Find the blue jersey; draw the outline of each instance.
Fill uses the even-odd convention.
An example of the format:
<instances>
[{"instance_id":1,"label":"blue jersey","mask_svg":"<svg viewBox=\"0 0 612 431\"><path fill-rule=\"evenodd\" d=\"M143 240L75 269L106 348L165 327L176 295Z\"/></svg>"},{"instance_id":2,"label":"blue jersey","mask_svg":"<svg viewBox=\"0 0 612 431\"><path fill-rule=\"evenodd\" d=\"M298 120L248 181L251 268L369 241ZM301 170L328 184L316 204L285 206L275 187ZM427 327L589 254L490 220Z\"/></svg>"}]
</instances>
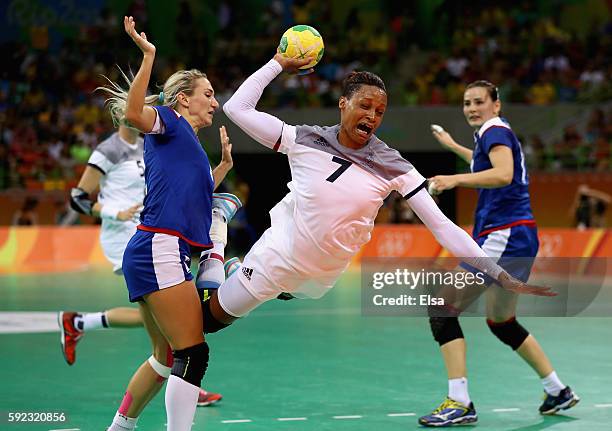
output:
<instances>
[{"instance_id":1,"label":"blue jersey","mask_svg":"<svg viewBox=\"0 0 612 431\"><path fill-rule=\"evenodd\" d=\"M521 145L518 139L507 122L496 116L484 123L475 135L475 147L471 164L471 172L478 172L493 168L488 154L495 145L506 145L512 152L514 165L512 182L508 185L500 188L488 189L478 189L478 197L473 234L475 238L497 230L523 224L535 225L530 203L528 188L528 177Z\"/></svg>"},{"instance_id":2,"label":"blue jersey","mask_svg":"<svg viewBox=\"0 0 612 431\"><path fill-rule=\"evenodd\" d=\"M155 107L163 125L162 133L145 135L144 148L145 178L147 193L144 199L144 208L141 214L139 229L147 231L169 234L183 239L191 246L201 249L212 248L212 243L210 237L212 193L214 188L214 182L208 158L190 124L170 107Z\"/></svg>"}]
</instances>

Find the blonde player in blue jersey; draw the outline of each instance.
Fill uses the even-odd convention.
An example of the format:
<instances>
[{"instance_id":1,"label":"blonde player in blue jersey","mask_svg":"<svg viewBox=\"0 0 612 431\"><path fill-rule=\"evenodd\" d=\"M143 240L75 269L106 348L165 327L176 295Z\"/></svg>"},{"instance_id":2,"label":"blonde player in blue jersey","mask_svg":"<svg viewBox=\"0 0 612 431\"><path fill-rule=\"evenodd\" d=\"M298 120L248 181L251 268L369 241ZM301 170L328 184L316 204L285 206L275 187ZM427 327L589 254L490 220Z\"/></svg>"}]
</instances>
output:
<instances>
[{"instance_id":1,"label":"blonde player in blue jersey","mask_svg":"<svg viewBox=\"0 0 612 431\"><path fill-rule=\"evenodd\" d=\"M130 238L136 231L139 213L144 199L145 189L143 151L144 141L139 135L139 131L121 124L117 131L103 141L96 147L88 160L88 164L76 188L71 191L71 205L77 212L101 218L100 242L105 256L113 266L113 272L118 275L122 275L122 260L125 248ZM104 328L133 327L143 327L142 319L138 308L124 307L117 307L100 312L86 313L63 311L58 314L62 351L67 364L73 365L76 360L76 346L87 331ZM206 406L221 401L222 395L201 389L198 400L198 406ZM232 166L231 154L228 147L224 147L223 158L220 165ZM100 187L97 202L92 203L90 197ZM167 356L163 365L168 367Z\"/></svg>"},{"instance_id":2,"label":"blonde player in blue jersey","mask_svg":"<svg viewBox=\"0 0 612 431\"><path fill-rule=\"evenodd\" d=\"M133 17L124 17L124 29L143 53L142 63L127 92L114 82L105 90L111 95L107 101L111 114L116 122L126 121L144 134L144 154L146 191L139 225L125 248L122 264L130 301L138 303L143 322L153 344L153 355L141 365L130 381L122 402L110 426L109 431L129 431L134 429L139 415L167 379L165 402L168 431L186 431L191 429L201 382L207 368L209 349L203 335L201 300L190 270L191 255L193 251L205 250L203 266L209 276L202 279L203 285L219 284L223 279L223 244L225 224L240 206L240 202L230 194L222 197L213 209L213 190L223 179L229 168L225 165L212 170L206 154L197 136L198 129L211 126L215 111L218 107L213 88L205 74L196 69L177 71L167 79L159 96L146 96L156 50L144 33L137 33ZM222 146L230 146L225 127L220 127ZM172 350L172 369L164 365L169 346ZM215 228L214 219L222 219L223 223Z\"/></svg>"},{"instance_id":3,"label":"blonde player in blue jersey","mask_svg":"<svg viewBox=\"0 0 612 431\"><path fill-rule=\"evenodd\" d=\"M513 276L526 282L539 245L535 220L532 213L528 188L528 177L521 145L508 123L500 117L501 105L496 87L488 81L477 81L468 85L464 94L463 112L469 125L474 128L475 149L471 150L459 144L439 125L432 125L433 136L447 149L453 152L471 165L471 173L434 177L430 179L430 191L434 194L460 186L478 189L479 194L473 236L483 251ZM574 406L580 398L560 380L538 342L516 319L517 294L494 286L486 290L487 310L487 324L494 335L518 353L539 375L545 391L545 398L539 413L548 415ZM446 399L430 414L420 418L419 423L426 426L449 426L477 422L477 414L468 392L465 340L457 317L431 317L430 322L433 335L440 347L447 371L449 391Z\"/></svg>"}]
</instances>

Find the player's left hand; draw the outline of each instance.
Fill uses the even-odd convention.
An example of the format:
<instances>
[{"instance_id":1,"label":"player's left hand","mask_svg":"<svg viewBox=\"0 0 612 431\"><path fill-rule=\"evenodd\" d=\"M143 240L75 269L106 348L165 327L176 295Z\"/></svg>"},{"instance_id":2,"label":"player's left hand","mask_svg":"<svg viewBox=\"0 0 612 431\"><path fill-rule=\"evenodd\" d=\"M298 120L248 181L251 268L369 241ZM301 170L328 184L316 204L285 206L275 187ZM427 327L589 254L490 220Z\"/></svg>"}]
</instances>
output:
<instances>
[{"instance_id":1,"label":"player's left hand","mask_svg":"<svg viewBox=\"0 0 612 431\"><path fill-rule=\"evenodd\" d=\"M454 189L457 185L457 181L454 175L446 176L448 175L439 175L429 179L429 188L433 195L439 195L442 191L447 190Z\"/></svg>"},{"instance_id":2,"label":"player's left hand","mask_svg":"<svg viewBox=\"0 0 612 431\"><path fill-rule=\"evenodd\" d=\"M124 16L124 27L125 31L132 39L141 50L144 55L155 55L156 48L147 38L146 34L143 32L138 33L135 28L135 22L133 16Z\"/></svg>"},{"instance_id":3,"label":"player's left hand","mask_svg":"<svg viewBox=\"0 0 612 431\"><path fill-rule=\"evenodd\" d=\"M117 213L117 220L122 221L136 220L136 214L140 211L142 207L142 203L138 203L129 208L124 210Z\"/></svg>"},{"instance_id":4,"label":"player's left hand","mask_svg":"<svg viewBox=\"0 0 612 431\"><path fill-rule=\"evenodd\" d=\"M232 150L232 146L224 125L219 128L220 135L221 147L222 155L221 164L225 164L227 167L231 168L233 165L233 161L231 152Z\"/></svg>"},{"instance_id":5,"label":"player's left hand","mask_svg":"<svg viewBox=\"0 0 612 431\"><path fill-rule=\"evenodd\" d=\"M509 273L502 272L499 277L498 281L503 289L519 294L527 294L531 295L540 296L553 297L558 295L558 293L554 291L549 287L531 285L516 279L508 274Z\"/></svg>"}]
</instances>

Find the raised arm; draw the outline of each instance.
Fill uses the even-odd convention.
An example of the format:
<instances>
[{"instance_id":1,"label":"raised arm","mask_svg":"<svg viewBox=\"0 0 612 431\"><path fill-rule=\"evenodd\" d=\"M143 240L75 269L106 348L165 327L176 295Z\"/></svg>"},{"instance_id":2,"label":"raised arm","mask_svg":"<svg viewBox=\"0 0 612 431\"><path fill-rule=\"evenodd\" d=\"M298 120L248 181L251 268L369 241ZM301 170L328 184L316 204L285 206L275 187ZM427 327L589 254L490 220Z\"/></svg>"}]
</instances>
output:
<instances>
[{"instance_id":1,"label":"raised arm","mask_svg":"<svg viewBox=\"0 0 612 431\"><path fill-rule=\"evenodd\" d=\"M465 162L470 163L472 158L473 152L472 150L456 142L451 135L447 132L441 127L436 125L432 125L432 134L434 137L442 146L451 151L464 160Z\"/></svg>"},{"instance_id":2,"label":"raised arm","mask_svg":"<svg viewBox=\"0 0 612 431\"><path fill-rule=\"evenodd\" d=\"M418 216L429 229L441 245L449 250L454 256L462 258L466 262L497 280L504 289L517 293L530 294L541 296L553 296L557 295L548 288L528 285L512 277L493 261L476 243L465 231L456 225L445 216L427 192L423 189L407 200L411 207Z\"/></svg>"},{"instance_id":3,"label":"raised arm","mask_svg":"<svg viewBox=\"0 0 612 431\"><path fill-rule=\"evenodd\" d=\"M124 18L124 27L126 32L143 52L143 59L140 67L131 85L128 93L125 117L132 125L144 133L150 132L154 126L157 114L154 108L145 105L145 98L152 70L156 49L154 45L147 40L146 34L142 31L139 35L135 29L135 23L132 16Z\"/></svg>"},{"instance_id":4,"label":"raised arm","mask_svg":"<svg viewBox=\"0 0 612 431\"><path fill-rule=\"evenodd\" d=\"M310 59L287 59L278 54L275 57L245 80L230 99L224 104L223 109L228 118L237 125L246 133L258 142L270 148L274 147L281 135L283 127L283 122L275 116L255 110L256 106L266 86L284 70L292 71L308 63Z\"/></svg>"}]
</instances>

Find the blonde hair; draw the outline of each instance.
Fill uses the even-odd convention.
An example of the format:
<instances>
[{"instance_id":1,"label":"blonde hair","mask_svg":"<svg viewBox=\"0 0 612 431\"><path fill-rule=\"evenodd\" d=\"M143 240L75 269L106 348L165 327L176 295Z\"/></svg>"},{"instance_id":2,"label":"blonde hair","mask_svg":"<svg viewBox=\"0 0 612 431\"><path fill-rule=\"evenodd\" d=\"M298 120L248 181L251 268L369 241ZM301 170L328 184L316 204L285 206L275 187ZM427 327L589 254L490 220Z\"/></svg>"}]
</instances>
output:
<instances>
[{"instance_id":1,"label":"blonde hair","mask_svg":"<svg viewBox=\"0 0 612 431\"><path fill-rule=\"evenodd\" d=\"M178 96L181 92L188 96L192 95L197 80L201 78L207 78L206 74L197 69L180 70L171 75L166 81L162 88L163 94L146 96L144 101L145 105L160 105L175 108L178 103ZM126 109L128 91L118 84L103 75L110 85L96 88L96 90L104 91L110 95L105 101L109 110L115 126L126 123L125 115ZM128 89L132 86L133 77L128 77L120 67L119 70L121 77L127 83Z\"/></svg>"}]
</instances>

